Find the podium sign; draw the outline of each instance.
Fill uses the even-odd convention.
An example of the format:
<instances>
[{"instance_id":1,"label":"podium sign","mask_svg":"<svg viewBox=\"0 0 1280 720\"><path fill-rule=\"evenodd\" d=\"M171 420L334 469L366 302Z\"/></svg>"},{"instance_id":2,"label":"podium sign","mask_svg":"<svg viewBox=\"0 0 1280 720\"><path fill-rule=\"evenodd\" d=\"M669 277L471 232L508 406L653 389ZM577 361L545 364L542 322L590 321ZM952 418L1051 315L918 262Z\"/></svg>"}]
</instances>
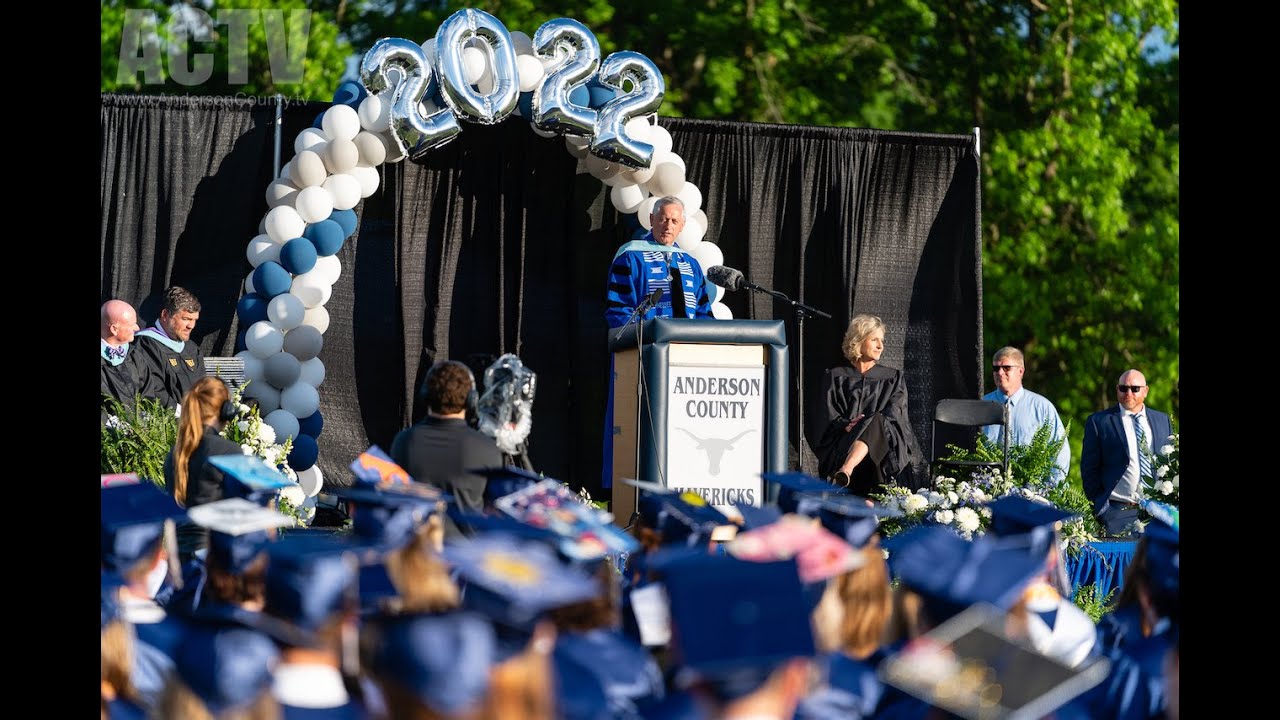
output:
<instances>
[{"instance_id":1,"label":"podium sign","mask_svg":"<svg viewBox=\"0 0 1280 720\"><path fill-rule=\"evenodd\" d=\"M621 479L634 478L696 493L722 510L737 502L761 507L764 501L761 472L785 472L787 462L788 358L783 321L745 320L716 321L657 318L643 323L643 344L637 348L635 333L612 339L613 379L612 455L604 459L612 464L612 512L617 524L627 526L636 507L637 491Z\"/></svg>"},{"instance_id":2,"label":"podium sign","mask_svg":"<svg viewBox=\"0 0 1280 720\"><path fill-rule=\"evenodd\" d=\"M667 486L678 491L687 490L694 492L719 509L733 514L730 504L741 503L762 506L760 473L764 470L765 410L765 377L764 354L759 347L733 346L734 353L718 347L717 365L694 364L703 346L672 344L667 404Z\"/></svg>"}]
</instances>

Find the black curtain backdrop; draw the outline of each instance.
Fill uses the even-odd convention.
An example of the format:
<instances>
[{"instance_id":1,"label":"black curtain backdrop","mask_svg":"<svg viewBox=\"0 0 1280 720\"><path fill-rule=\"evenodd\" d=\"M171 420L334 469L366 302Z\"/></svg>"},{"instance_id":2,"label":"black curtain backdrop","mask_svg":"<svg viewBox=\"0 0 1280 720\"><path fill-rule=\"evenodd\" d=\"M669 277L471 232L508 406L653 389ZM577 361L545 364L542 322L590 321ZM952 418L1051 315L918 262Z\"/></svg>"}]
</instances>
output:
<instances>
[{"instance_id":1,"label":"black curtain backdrop","mask_svg":"<svg viewBox=\"0 0 1280 720\"><path fill-rule=\"evenodd\" d=\"M539 138L518 118L492 126L465 124L463 134L422 161L383 165L379 191L359 205L360 227L339 253L343 271L326 306L331 318L323 349L321 469L328 483L348 483L350 461L372 443L388 448L395 432L426 412L415 399L419 381L433 361L515 353L539 376L529 456L538 470L598 495L608 367L603 299L607 269L616 249L636 227L614 210L606 187L565 150L563 140ZM814 401L823 369L843 362L838 346L848 321L858 311L880 315L888 326L883 362L907 371L912 424L927 455L933 406L944 397L979 397L983 380L979 179L974 137L663 118L691 181L702 190L709 227L705 238L720 245L726 265L740 269L751 280L834 315L805 321L805 392ZM239 99L103 95L101 99L101 297L130 300L148 323L156 318L159 292L174 283L194 291L204 305L194 336L207 356L233 355L239 326L234 310L250 267L245 251L267 209L264 192L272 176L276 106ZM745 290L723 298L737 319L787 319L794 374L796 341L791 306ZM307 102L283 108L282 163L293 156L293 140L328 104ZM813 454L804 446L804 469L814 468Z\"/></svg>"}]
</instances>

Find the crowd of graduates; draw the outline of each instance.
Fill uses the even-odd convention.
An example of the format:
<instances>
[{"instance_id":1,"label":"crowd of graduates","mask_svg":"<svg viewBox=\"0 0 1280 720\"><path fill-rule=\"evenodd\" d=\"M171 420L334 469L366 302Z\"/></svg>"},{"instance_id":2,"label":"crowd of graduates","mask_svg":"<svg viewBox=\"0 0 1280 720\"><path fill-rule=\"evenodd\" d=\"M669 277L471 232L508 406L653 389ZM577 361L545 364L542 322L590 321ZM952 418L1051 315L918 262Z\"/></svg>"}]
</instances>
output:
<instances>
[{"instance_id":1,"label":"crowd of graduates","mask_svg":"<svg viewBox=\"0 0 1280 720\"><path fill-rule=\"evenodd\" d=\"M1121 598L1097 626L1069 602L1057 532L1063 511L1015 496L992 503L993 531L968 542L944 527L924 526L881 542L876 525L888 511L801 473L766 475L773 500L761 508L743 506L733 519L696 498L639 483L639 509L629 528L636 550L619 555L566 552L568 538L504 515L492 503L545 478L513 467L491 476L484 514L463 513L437 490L380 461L380 472L356 474L350 486L332 488L351 516L348 529L284 529L292 519L274 510L274 495L226 471L222 500L186 509L151 482L108 484L102 490L102 711L104 717L219 718L922 718L955 716L957 678L888 683L883 666L974 605L998 612L1010 642L1051 660L1039 677L987 673L980 696L994 703L1061 685L1077 687L1051 709L1053 718L1147 718L1177 716L1178 534L1176 515L1152 521L1128 570ZM179 563L175 531L195 524L209 531L206 546ZM1098 677L1087 686L1067 681L1090 667ZM445 541L445 517L467 532Z\"/></svg>"}]
</instances>

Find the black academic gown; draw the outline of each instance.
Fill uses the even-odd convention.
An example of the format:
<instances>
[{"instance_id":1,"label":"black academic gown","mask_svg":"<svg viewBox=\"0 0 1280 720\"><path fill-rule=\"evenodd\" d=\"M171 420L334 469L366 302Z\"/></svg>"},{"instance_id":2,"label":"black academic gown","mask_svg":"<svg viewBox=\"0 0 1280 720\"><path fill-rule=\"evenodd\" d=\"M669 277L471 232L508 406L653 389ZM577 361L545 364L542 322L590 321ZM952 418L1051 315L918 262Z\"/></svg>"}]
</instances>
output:
<instances>
[{"instance_id":1,"label":"black academic gown","mask_svg":"<svg viewBox=\"0 0 1280 720\"><path fill-rule=\"evenodd\" d=\"M145 378L145 368L139 366L137 354L130 345L127 353L119 365L114 365L100 354L100 375L101 385L100 394L117 400L128 409L133 409L135 396L142 391ZM100 398L104 422L110 411L107 400Z\"/></svg>"},{"instance_id":2,"label":"black academic gown","mask_svg":"<svg viewBox=\"0 0 1280 720\"><path fill-rule=\"evenodd\" d=\"M178 405L192 385L206 374L203 355L198 345L192 340L185 341L181 352L177 352L161 341L149 336L151 328L137 334L130 355L138 354L139 377L146 380L139 385L145 389L146 396L155 398L170 408Z\"/></svg>"},{"instance_id":3,"label":"black academic gown","mask_svg":"<svg viewBox=\"0 0 1280 720\"><path fill-rule=\"evenodd\" d=\"M867 458L855 470L855 477L861 474L864 466L879 471L880 477L862 487L850 487L854 492L865 493L874 489L871 485L895 479L902 470L923 459L908 418L906 385L902 370L876 364L864 375L852 366L840 366L826 370L819 395L811 406L807 434L819 462L819 473L825 479L835 472L845 460L855 440L862 438L871 445L864 436L875 414L879 413L884 447L871 447ZM860 415L865 416L849 433L844 431L845 425ZM878 467L872 468L874 458L880 458Z\"/></svg>"}]
</instances>

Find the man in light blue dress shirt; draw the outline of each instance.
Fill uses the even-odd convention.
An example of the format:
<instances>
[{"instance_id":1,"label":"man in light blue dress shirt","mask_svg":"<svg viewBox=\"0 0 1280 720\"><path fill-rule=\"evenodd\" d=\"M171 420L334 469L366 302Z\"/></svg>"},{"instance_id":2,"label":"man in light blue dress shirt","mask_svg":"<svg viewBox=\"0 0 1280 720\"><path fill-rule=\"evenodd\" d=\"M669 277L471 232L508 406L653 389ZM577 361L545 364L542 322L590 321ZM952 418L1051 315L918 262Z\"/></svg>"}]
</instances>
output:
<instances>
[{"instance_id":1,"label":"man in light blue dress shirt","mask_svg":"<svg viewBox=\"0 0 1280 720\"><path fill-rule=\"evenodd\" d=\"M1055 406L1046 398L1023 387L1022 382L1025 370L1023 353L1015 347L1003 347L993 356L993 374L996 390L984 395L983 399L1006 403L1010 406L1009 421L1011 432L1010 445L1026 445L1030 443L1036 431L1047 422L1051 423L1053 440L1064 439L1056 460L1056 467L1050 474L1050 480L1056 485L1066 477L1070 464L1070 448L1065 439L1065 431ZM983 434L994 443L1001 445L1003 428L997 424L983 427Z\"/></svg>"}]
</instances>

